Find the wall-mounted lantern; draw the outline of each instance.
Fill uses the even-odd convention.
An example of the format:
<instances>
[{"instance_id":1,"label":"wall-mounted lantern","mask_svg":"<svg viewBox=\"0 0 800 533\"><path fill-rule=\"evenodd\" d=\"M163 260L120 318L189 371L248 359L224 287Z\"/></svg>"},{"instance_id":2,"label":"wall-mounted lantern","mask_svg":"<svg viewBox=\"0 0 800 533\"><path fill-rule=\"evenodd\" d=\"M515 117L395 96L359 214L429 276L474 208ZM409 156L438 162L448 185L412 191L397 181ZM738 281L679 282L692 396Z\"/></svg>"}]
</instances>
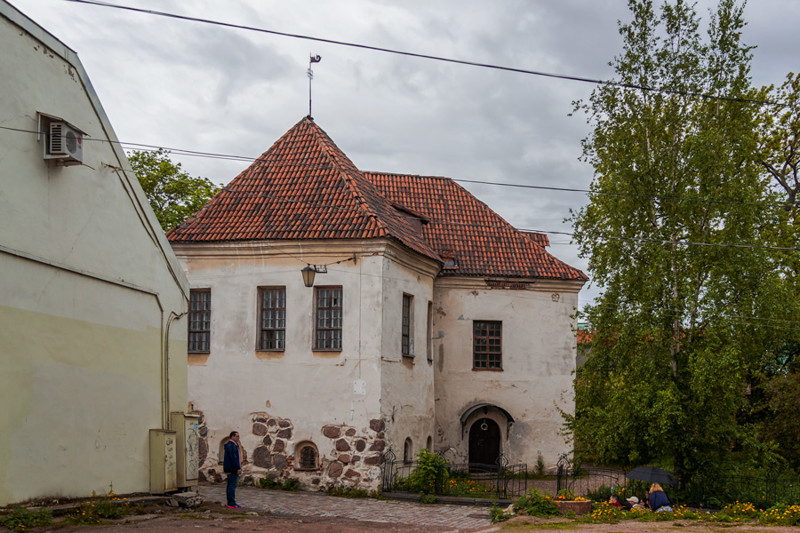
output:
<instances>
[{"instance_id":1,"label":"wall-mounted lantern","mask_svg":"<svg viewBox=\"0 0 800 533\"><path fill-rule=\"evenodd\" d=\"M307 264L301 271L303 282L305 287L313 287L315 277L317 273L327 273L327 266L342 263L349 261L356 263L357 257L355 253L353 253L352 257L324 265L315 265Z\"/></svg>"},{"instance_id":2,"label":"wall-mounted lantern","mask_svg":"<svg viewBox=\"0 0 800 533\"><path fill-rule=\"evenodd\" d=\"M313 265L308 265L302 269L301 268L301 273L305 287L312 287L314 283L316 273L327 273L327 269L325 265L321 266Z\"/></svg>"}]
</instances>

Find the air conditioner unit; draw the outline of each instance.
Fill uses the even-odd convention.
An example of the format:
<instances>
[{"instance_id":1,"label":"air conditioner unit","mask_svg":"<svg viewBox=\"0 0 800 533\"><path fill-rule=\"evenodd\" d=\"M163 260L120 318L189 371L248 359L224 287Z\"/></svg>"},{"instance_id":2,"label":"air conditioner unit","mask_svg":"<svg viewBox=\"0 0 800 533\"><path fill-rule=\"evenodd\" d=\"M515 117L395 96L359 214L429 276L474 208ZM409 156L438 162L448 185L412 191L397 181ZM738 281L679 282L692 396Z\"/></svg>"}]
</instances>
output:
<instances>
[{"instance_id":1,"label":"air conditioner unit","mask_svg":"<svg viewBox=\"0 0 800 533\"><path fill-rule=\"evenodd\" d=\"M54 121L49 124L49 134L47 144L47 158L60 160L61 164L68 165L82 163L82 152L83 134L64 122Z\"/></svg>"}]
</instances>

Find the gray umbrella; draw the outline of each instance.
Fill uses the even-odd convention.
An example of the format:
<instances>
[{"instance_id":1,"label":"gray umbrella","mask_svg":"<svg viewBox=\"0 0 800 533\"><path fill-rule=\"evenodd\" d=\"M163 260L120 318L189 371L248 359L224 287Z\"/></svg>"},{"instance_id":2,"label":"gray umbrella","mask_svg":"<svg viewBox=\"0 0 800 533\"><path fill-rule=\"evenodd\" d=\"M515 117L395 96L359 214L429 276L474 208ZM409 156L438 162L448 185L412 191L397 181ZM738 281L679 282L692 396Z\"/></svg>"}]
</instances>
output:
<instances>
[{"instance_id":1,"label":"gray umbrella","mask_svg":"<svg viewBox=\"0 0 800 533\"><path fill-rule=\"evenodd\" d=\"M652 466L645 466L641 467L638 467L625 474L628 479L644 481L654 483L674 485L677 483L676 479L668 472L662 469Z\"/></svg>"}]
</instances>

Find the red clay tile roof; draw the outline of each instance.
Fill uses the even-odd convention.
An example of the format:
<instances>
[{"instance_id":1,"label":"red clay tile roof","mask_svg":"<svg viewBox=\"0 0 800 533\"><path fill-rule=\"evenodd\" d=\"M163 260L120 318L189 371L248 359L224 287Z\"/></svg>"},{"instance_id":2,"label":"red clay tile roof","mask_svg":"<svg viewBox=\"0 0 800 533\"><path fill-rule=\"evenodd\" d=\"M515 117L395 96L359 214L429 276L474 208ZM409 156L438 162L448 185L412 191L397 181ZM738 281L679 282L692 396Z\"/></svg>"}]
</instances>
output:
<instances>
[{"instance_id":1,"label":"red clay tile roof","mask_svg":"<svg viewBox=\"0 0 800 533\"><path fill-rule=\"evenodd\" d=\"M549 244L546 235L519 232L482 202L448 178L414 176L360 171L313 120L306 117L294 126L255 162L227 185L201 210L167 234L169 241L179 243L254 240L303 240L393 238L414 251L444 263L441 275L484 276L586 280L585 274L550 255L543 247Z\"/></svg>"},{"instance_id":2,"label":"red clay tile roof","mask_svg":"<svg viewBox=\"0 0 800 533\"><path fill-rule=\"evenodd\" d=\"M438 261L439 257L407 218L390 205L321 128L306 116L280 138L269 150L226 186L203 208L183 223L167 233L168 240L175 243L255 240L299 240L393 238L415 251Z\"/></svg>"},{"instance_id":3,"label":"red clay tile roof","mask_svg":"<svg viewBox=\"0 0 800 533\"><path fill-rule=\"evenodd\" d=\"M365 176L373 181L379 191L391 202L428 219L428 224L422 225L422 234L443 257L454 256L454 268L444 268L440 275L485 276L587 280L586 275L549 254L542 245L549 242L544 234L520 232L465 189L449 178L370 172L364 172Z\"/></svg>"}]
</instances>

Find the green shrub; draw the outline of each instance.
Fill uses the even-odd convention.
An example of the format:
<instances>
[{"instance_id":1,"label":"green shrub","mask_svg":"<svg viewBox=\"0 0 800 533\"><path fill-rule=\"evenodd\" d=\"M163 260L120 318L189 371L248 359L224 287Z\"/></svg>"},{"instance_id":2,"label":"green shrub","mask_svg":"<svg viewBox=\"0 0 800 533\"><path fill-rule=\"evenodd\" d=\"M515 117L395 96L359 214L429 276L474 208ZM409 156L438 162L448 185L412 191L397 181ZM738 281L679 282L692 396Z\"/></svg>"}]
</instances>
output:
<instances>
[{"instance_id":1,"label":"green shrub","mask_svg":"<svg viewBox=\"0 0 800 533\"><path fill-rule=\"evenodd\" d=\"M495 523L502 522L508 520L513 517L513 514L507 512L497 504L493 504L490 509L489 513L491 521L491 523Z\"/></svg>"},{"instance_id":2,"label":"green shrub","mask_svg":"<svg viewBox=\"0 0 800 533\"><path fill-rule=\"evenodd\" d=\"M604 485L600 485L597 489L593 490L588 490L586 497L590 500L597 502L607 502L612 494L612 488L608 486Z\"/></svg>"},{"instance_id":3,"label":"green shrub","mask_svg":"<svg viewBox=\"0 0 800 533\"><path fill-rule=\"evenodd\" d=\"M626 516L623 508L611 505L607 500L594 505L591 513L588 517L588 521L596 523L615 523ZM651 516L655 513L647 513L642 516Z\"/></svg>"},{"instance_id":4,"label":"green shrub","mask_svg":"<svg viewBox=\"0 0 800 533\"><path fill-rule=\"evenodd\" d=\"M419 502L422 504L433 504L437 503L437 499L436 496L428 494L422 493L420 496Z\"/></svg>"},{"instance_id":5,"label":"green shrub","mask_svg":"<svg viewBox=\"0 0 800 533\"><path fill-rule=\"evenodd\" d=\"M278 489L282 488L282 484L280 480L272 477L266 477L259 479L259 484L260 488L267 489Z\"/></svg>"},{"instance_id":6,"label":"green shrub","mask_svg":"<svg viewBox=\"0 0 800 533\"><path fill-rule=\"evenodd\" d=\"M296 478L289 478L283 481L278 478L270 477L265 477L258 480L258 484L260 488L267 489L294 491L298 491L300 488L300 481Z\"/></svg>"},{"instance_id":7,"label":"green shrub","mask_svg":"<svg viewBox=\"0 0 800 533\"><path fill-rule=\"evenodd\" d=\"M575 492L571 489L562 489L557 492L556 499L559 500L575 500Z\"/></svg>"},{"instance_id":8,"label":"green shrub","mask_svg":"<svg viewBox=\"0 0 800 533\"><path fill-rule=\"evenodd\" d=\"M449 464L444 458L423 448L418 452L417 457L416 465L409 479L409 490L413 492L418 492L424 494L430 494L435 493L437 488L443 489L449 478Z\"/></svg>"},{"instance_id":9,"label":"green shrub","mask_svg":"<svg viewBox=\"0 0 800 533\"><path fill-rule=\"evenodd\" d=\"M759 512L752 503L737 502L735 503L726 505L721 512L734 518L756 518L759 514Z\"/></svg>"},{"instance_id":10,"label":"green shrub","mask_svg":"<svg viewBox=\"0 0 800 533\"><path fill-rule=\"evenodd\" d=\"M411 492L411 484L409 478L399 478L393 483L392 488L394 491Z\"/></svg>"},{"instance_id":11,"label":"green shrub","mask_svg":"<svg viewBox=\"0 0 800 533\"><path fill-rule=\"evenodd\" d=\"M420 494L419 497L419 503L423 503L428 504L435 503L438 501L434 495L432 494Z\"/></svg>"},{"instance_id":12,"label":"green shrub","mask_svg":"<svg viewBox=\"0 0 800 533\"><path fill-rule=\"evenodd\" d=\"M518 499L514 503L514 508L517 513L540 517L549 517L559 515L559 510L552 497L545 491L540 491L534 488L529 490L526 494Z\"/></svg>"},{"instance_id":13,"label":"green shrub","mask_svg":"<svg viewBox=\"0 0 800 533\"><path fill-rule=\"evenodd\" d=\"M284 481L282 486L282 490L289 491L299 491L300 487L300 483L299 479L295 478L289 478Z\"/></svg>"},{"instance_id":14,"label":"green shrub","mask_svg":"<svg viewBox=\"0 0 800 533\"><path fill-rule=\"evenodd\" d=\"M68 514L66 522L75 525L92 525L101 524L104 519L118 519L130 513L129 504L125 499L110 496L107 498L92 500L88 500L80 504L76 510Z\"/></svg>"},{"instance_id":15,"label":"green shrub","mask_svg":"<svg viewBox=\"0 0 800 533\"><path fill-rule=\"evenodd\" d=\"M796 505L776 504L776 505L762 512L759 517L759 521L764 524L787 526L795 526L800 525L800 505Z\"/></svg>"},{"instance_id":16,"label":"green shrub","mask_svg":"<svg viewBox=\"0 0 800 533\"><path fill-rule=\"evenodd\" d=\"M42 527L49 526L52 521L52 513L47 509L30 510L20 506L14 506L7 515L0 520L0 524L11 531L22 532L34 527Z\"/></svg>"}]
</instances>

